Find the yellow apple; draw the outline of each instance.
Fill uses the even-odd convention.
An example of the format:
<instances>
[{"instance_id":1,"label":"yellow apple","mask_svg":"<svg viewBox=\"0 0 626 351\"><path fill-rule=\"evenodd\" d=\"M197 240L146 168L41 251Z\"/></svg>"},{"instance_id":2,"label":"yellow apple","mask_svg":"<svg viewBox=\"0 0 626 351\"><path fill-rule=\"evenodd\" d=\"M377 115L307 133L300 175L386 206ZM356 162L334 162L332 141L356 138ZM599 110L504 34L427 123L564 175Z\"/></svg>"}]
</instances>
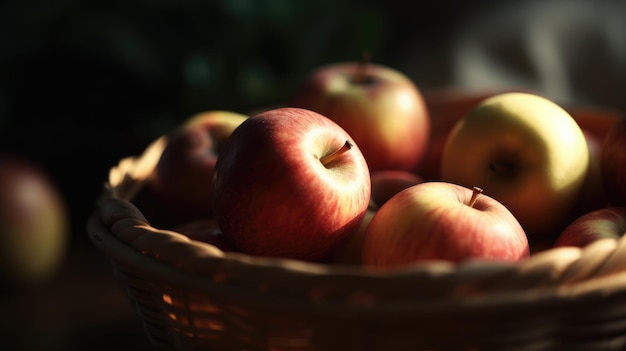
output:
<instances>
[{"instance_id":1,"label":"yellow apple","mask_svg":"<svg viewBox=\"0 0 626 351\"><path fill-rule=\"evenodd\" d=\"M540 95L523 92L510 92L495 95L484 100L457 122L447 139L442 156L441 172L443 180L470 187L477 186L483 188L485 193L505 205L518 219L529 237L552 235L559 232L567 223L567 219L583 190L589 163L589 151L584 133L569 113L556 103Z\"/></svg>"}]
</instances>

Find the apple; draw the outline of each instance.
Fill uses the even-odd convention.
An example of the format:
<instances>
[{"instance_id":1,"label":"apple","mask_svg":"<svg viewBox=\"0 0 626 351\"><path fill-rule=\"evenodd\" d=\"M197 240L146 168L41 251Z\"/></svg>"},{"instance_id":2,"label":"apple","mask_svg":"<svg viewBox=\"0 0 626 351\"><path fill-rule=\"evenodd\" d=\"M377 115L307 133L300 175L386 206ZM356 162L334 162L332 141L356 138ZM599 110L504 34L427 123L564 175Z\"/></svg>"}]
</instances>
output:
<instances>
[{"instance_id":1,"label":"apple","mask_svg":"<svg viewBox=\"0 0 626 351\"><path fill-rule=\"evenodd\" d=\"M25 156L14 154L2 154L0 158L0 281L10 286L21 286L38 285L51 279L63 263L69 242L70 222L66 203L62 192L43 166Z\"/></svg>"},{"instance_id":2,"label":"apple","mask_svg":"<svg viewBox=\"0 0 626 351\"><path fill-rule=\"evenodd\" d=\"M502 204L493 198L482 193L481 189L476 187L472 189L448 182L430 181L412 186L400 192L386 202L375 214L368 225L363 245L362 259L365 267L395 268L418 262L437 260L456 262L472 259L511 261L521 261L529 256L529 242L524 230L513 214Z\"/></svg>"},{"instance_id":3,"label":"apple","mask_svg":"<svg viewBox=\"0 0 626 351\"><path fill-rule=\"evenodd\" d=\"M624 117L624 112L614 108L575 104L571 103L562 105L570 115L574 118L584 131L586 131L603 141L610 130L617 121Z\"/></svg>"},{"instance_id":4,"label":"apple","mask_svg":"<svg viewBox=\"0 0 626 351\"><path fill-rule=\"evenodd\" d=\"M248 118L248 115L233 111L227 110L208 110L206 111L199 112L190 116L181 123L182 128L193 126L201 126L206 128L217 141L223 143L228 136L232 133L233 128L239 125L244 120Z\"/></svg>"},{"instance_id":5,"label":"apple","mask_svg":"<svg viewBox=\"0 0 626 351\"><path fill-rule=\"evenodd\" d=\"M248 116L234 112L219 110L210 110L191 116L177 128L167 135L167 143L153 173L148 182L148 188L159 208L161 225L169 226L185 222L213 218L211 201L212 181L215 165L222 146L231 134Z\"/></svg>"},{"instance_id":6,"label":"apple","mask_svg":"<svg viewBox=\"0 0 626 351\"><path fill-rule=\"evenodd\" d=\"M584 214L606 206L608 203L608 198L604 186L601 173L601 161L602 139L598 136L583 128L583 133L587 142L589 153L589 165L582 192L572 213L570 221Z\"/></svg>"},{"instance_id":7,"label":"apple","mask_svg":"<svg viewBox=\"0 0 626 351\"><path fill-rule=\"evenodd\" d=\"M362 258L363 244L368 226L376 212L376 210L369 208L359 226L353 235L337 249L333 255L331 263L334 264L362 265Z\"/></svg>"},{"instance_id":8,"label":"apple","mask_svg":"<svg viewBox=\"0 0 626 351\"><path fill-rule=\"evenodd\" d=\"M448 134L437 134L430 137L426 152L422 160L416 169L414 173L418 174L426 181L441 181L441 161L444 147L447 140Z\"/></svg>"},{"instance_id":9,"label":"apple","mask_svg":"<svg viewBox=\"0 0 626 351\"><path fill-rule=\"evenodd\" d=\"M529 237L547 239L566 225L576 203L582 193L589 165L589 152L586 139L579 125L561 106L542 96L524 92L510 92L495 95L484 100L457 122L447 139L442 156L442 180L469 187L478 186L509 209L519 221Z\"/></svg>"},{"instance_id":10,"label":"apple","mask_svg":"<svg viewBox=\"0 0 626 351\"><path fill-rule=\"evenodd\" d=\"M288 105L313 110L333 120L348 132L360 147L371 171L387 169L415 170L425 153L430 131L429 115L421 91L406 75L388 66L372 63L366 60L359 62L339 62L318 67L305 78L289 100Z\"/></svg>"},{"instance_id":11,"label":"apple","mask_svg":"<svg viewBox=\"0 0 626 351\"><path fill-rule=\"evenodd\" d=\"M604 238L619 238L626 233L626 207L617 207L611 206L594 210L579 217L569 224L560 234L554 243L554 247L571 246L580 247L584 247L597 240Z\"/></svg>"},{"instance_id":12,"label":"apple","mask_svg":"<svg viewBox=\"0 0 626 351\"><path fill-rule=\"evenodd\" d=\"M615 206L626 206L626 118L621 118L611 127L603 142L601 156L601 172L603 181L607 194L609 203Z\"/></svg>"},{"instance_id":13,"label":"apple","mask_svg":"<svg viewBox=\"0 0 626 351\"><path fill-rule=\"evenodd\" d=\"M386 201L400 191L413 185L419 184L424 181L422 177L410 171L389 169L387 170L372 171L370 176L372 185L370 207L376 209L383 205Z\"/></svg>"},{"instance_id":14,"label":"apple","mask_svg":"<svg viewBox=\"0 0 626 351\"><path fill-rule=\"evenodd\" d=\"M324 261L330 259L334 251L355 232L366 213L371 193L370 175L366 161L357 144L346 131L330 119L314 111L299 108L285 107L270 110L250 117L233 132L224 146L216 164L213 186L214 215L219 226L230 241L243 252L255 255L298 259L308 261Z\"/></svg>"},{"instance_id":15,"label":"apple","mask_svg":"<svg viewBox=\"0 0 626 351\"><path fill-rule=\"evenodd\" d=\"M481 90L475 91L451 88L424 91L424 98L429 112L431 133L425 155L415 171L426 180L441 180L440 172L441 170L441 157L444 145L448 135L458 120L464 116L473 108L483 100L497 94L512 91L503 89Z\"/></svg>"}]
</instances>

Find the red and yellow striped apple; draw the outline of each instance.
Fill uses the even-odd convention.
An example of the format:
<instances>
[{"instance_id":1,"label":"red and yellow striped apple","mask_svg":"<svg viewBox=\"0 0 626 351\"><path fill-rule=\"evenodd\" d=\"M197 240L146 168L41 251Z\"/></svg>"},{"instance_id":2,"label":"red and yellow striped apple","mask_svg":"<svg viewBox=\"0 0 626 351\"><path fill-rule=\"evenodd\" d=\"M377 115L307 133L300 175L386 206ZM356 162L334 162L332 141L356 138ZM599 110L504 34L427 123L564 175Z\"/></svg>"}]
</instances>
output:
<instances>
[{"instance_id":1,"label":"red and yellow striped apple","mask_svg":"<svg viewBox=\"0 0 626 351\"><path fill-rule=\"evenodd\" d=\"M611 206L594 210L582 215L569 224L560 234L554 243L554 247L571 246L580 247L584 247L597 240L604 238L619 238L626 233L626 207L619 207Z\"/></svg>"},{"instance_id":2,"label":"red and yellow striped apple","mask_svg":"<svg viewBox=\"0 0 626 351\"><path fill-rule=\"evenodd\" d=\"M365 61L361 62L341 62L322 66L313 71L299 86L289 101L290 106L309 109L322 114L333 120L348 132L360 147L371 171L386 169L398 169L414 171L424 156L430 132L430 122L428 110L421 92L411 79L401 72L387 66Z\"/></svg>"},{"instance_id":3,"label":"red and yellow striped apple","mask_svg":"<svg viewBox=\"0 0 626 351\"><path fill-rule=\"evenodd\" d=\"M363 245L362 259L365 266L384 269L395 268L418 262L437 260L456 262L473 259L512 261L519 261L529 256L529 245L527 237L521 225L510 211L498 201L484 194L477 188L472 189L452 183L429 181L408 188L400 192L386 202L375 214L368 225Z\"/></svg>"},{"instance_id":4,"label":"red and yellow striped apple","mask_svg":"<svg viewBox=\"0 0 626 351\"><path fill-rule=\"evenodd\" d=\"M215 219L229 240L244 252L255 255L291 258L312 261L329 260L336 249L355 232L367 212L371 191L370 175L366 161L357 144L346 131L330 119L314 111L297 108L277 108L250 117L233 132L224 146L216 163L213 193Z\"/></svg>"}]
</instances>

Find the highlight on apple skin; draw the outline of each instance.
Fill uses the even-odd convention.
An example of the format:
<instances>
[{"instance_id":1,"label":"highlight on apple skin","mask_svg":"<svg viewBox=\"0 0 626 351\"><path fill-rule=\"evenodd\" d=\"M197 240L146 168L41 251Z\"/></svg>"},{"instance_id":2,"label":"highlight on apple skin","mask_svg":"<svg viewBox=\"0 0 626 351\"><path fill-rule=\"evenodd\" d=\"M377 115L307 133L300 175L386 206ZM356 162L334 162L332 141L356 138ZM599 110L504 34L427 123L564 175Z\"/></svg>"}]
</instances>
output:
<instances>
[{"instance_id":1,"label":"highlight on apple skin","mask_svg":"<svg viewBox=\"0 0 626 351\"><path fill-rule=\"evenodd\" d=\"M429 140L431 123L427 106L421 91L411 79L403 73L387 66L364 61L339 62L321 66L311 72L297 88L288 102L289 106L310 109L328 117L345 129L360 147L371 171L386 169L397 169L414 171L424 157Z\"/></svg>"},{"instance_id":2,"label":"highlight on apple skin","mask_svg":"<svg viewBox=\"0 0 626 351\"><path fill-rule=\"evenodd\" d=\"M276 108L248 118L232 134L222 150L216 164L213 193L215 219L227 238L245 253L261 256L290 258L308 261L322 261L329 260L337 248L347 240L358 228L367 211L371 192L370 174L365 159L358 146L346 131L330 119L314 111L297 108Z\"/></svg>"},{"instance_id":3,"label":"highlight on apple skin","mask_svg":"<svg viewBox=\"0 0 626 351\"><path fill-rule=\"evenodd\" d=\"M530 238L546 238L561 230L568 222L571 214L584 189L589 163L589 150L584 134L577 122L558 104L539 95L520 92L509 92L495 95L484 100L457 122L447 139L442 156L441 172L443 180L469 187L478 186L509 209L519 221Z\"/></svg>"},{"instance_id":4,"label":"highlight on apple skin","mask_svg":"<svg viewBox=\"0 0 626 351\"><path fill-rule=\"evenodd\" d=\"M400 192L386 202L375 214L368 225L363 245L362 260L366 267L387 269L402 267L413 263L437 260L457 262L473 259L511 261L519 261L529 257L530 251L528 239L521 225L509 210L503 205L477 188L473 189L447 182L429 181L412 186Z\"/></svg>"},{"instance_id":5,"label":"highlight on apple skin","mask_svg":"<svg viewBox=\"0 0 626 351\"><path fill-rule=\"evenodd\" d=\"M570 223L560 234L554 243L554 247L571 246L580 247L584 247L597 240L605 238L613 238L617 239L626 234L626 207L609 206L604 208L597 209L582 215Z\"/></svg>"}]
</instances>

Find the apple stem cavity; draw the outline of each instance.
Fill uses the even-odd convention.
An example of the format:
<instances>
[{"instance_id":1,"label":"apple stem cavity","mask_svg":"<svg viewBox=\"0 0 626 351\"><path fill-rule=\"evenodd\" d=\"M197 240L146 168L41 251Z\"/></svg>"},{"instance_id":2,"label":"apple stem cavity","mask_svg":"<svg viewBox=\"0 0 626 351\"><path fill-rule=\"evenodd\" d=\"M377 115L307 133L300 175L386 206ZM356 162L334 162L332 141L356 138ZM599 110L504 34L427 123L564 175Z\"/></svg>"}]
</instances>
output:
<instances>
[{"instance_id":1,"label":"apple stem cavity","mask_svg":"<svg viewBox=\"0 0 626 351\"><path fill-rule=\"evenodd\" d=\"M479 195L482 194L483 190L484 189L475 186L472 190L472 195L467 205L472 208L475 204L477 200Z\"/></svg>"},{"instance_id":2,"label":"apple stem cavity","mask_svg":"<svg viewBox=\"0 0 626 351\"><path fill-rule=\"evenodd\" d=\"M371 60L371 54L367 51L362 52L362 57L357 67L357 69L352 81L356 84L368 84L370 80L367 74L367 67Z\"/></svg>"},{"instance_id":3,"label":"apple stem cavity","mask_svg":"<svg viewBox=\"0 0 626 351\"><path fill-rule=\"evenodd\" d=\"M513 162L509 161L503 161L499 162L495 162L490 164L489 166L490 170L496 173L501 174L509 174L513 173L515 166Z\"/></svg>"},{"instance_id":4,"label":"apple stem cavity","mask_svg":"<svg viewBox=\"0 0 626 351\"><path fill-rule=\"evenodd\" d=\"M349 150L353 147L353 144L348 140L346 140L346 142L340 148L329 154L321 158L320 161L324 166L326 166L345 152Z\"/></svg>"}]
</instances>

